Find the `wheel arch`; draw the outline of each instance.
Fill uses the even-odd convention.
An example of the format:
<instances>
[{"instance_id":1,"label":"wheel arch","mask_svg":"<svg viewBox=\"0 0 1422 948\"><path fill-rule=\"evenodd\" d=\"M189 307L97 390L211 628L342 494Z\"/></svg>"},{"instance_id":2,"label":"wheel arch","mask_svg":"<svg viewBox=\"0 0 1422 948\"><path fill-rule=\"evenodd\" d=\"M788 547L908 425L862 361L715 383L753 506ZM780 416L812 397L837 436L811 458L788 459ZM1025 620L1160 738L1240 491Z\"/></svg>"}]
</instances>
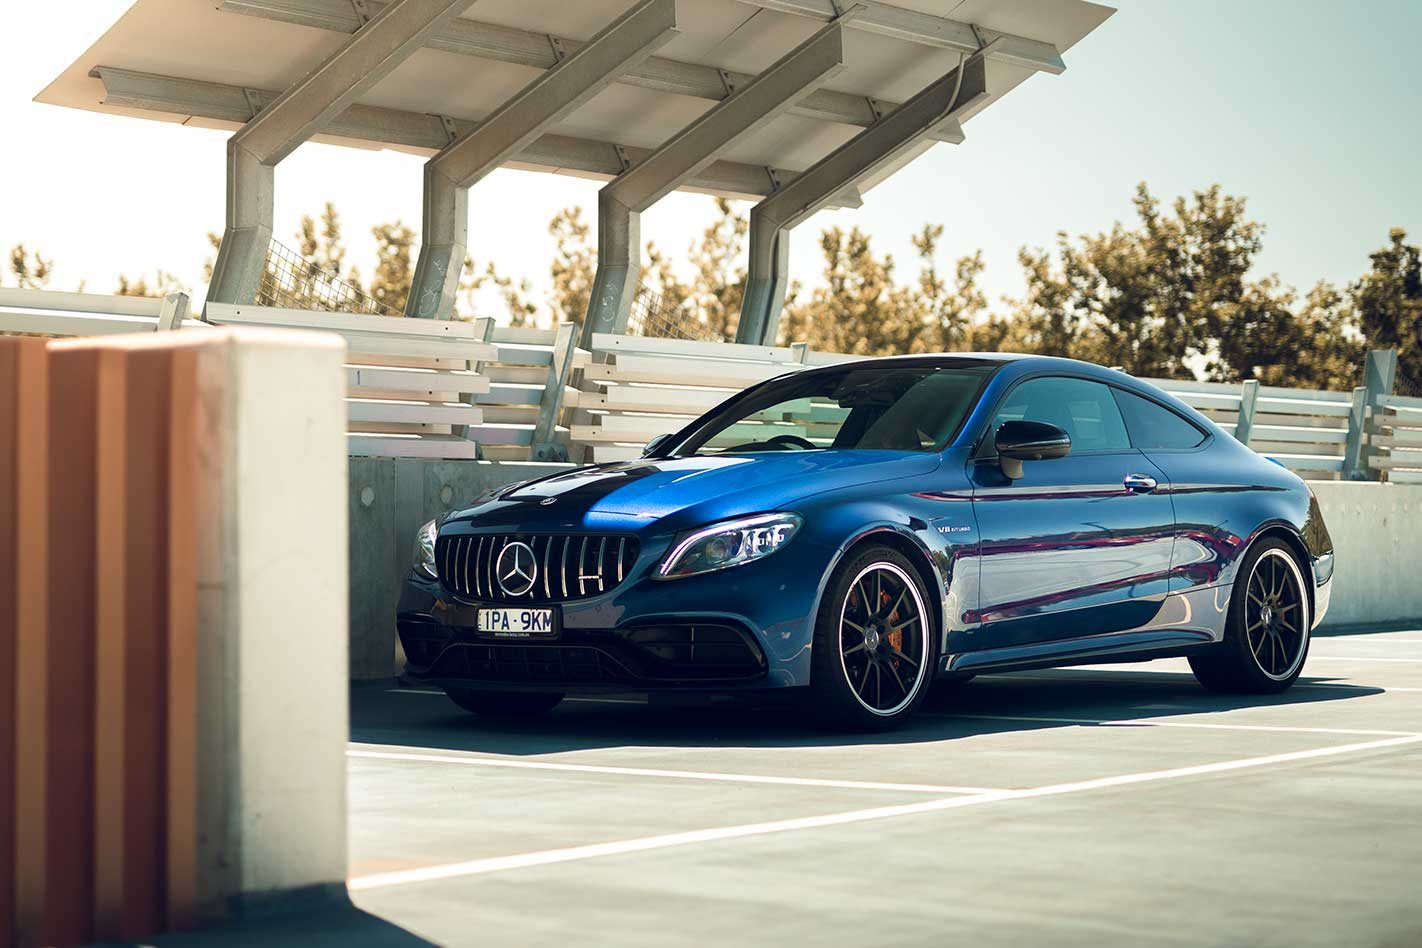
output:
<instances>
[{"instance_id":1,"label":"wheel arch","mask_svg":"<svg viewBox=\"0 0 1422 948\"><path fill-rule=\"evenodd\" d=\"M829 564L816 597L812 619L817 620L831 578L839 567L851 556L866 546L879 545L887 546L902 554L914 568L928 595L926 604L934 623L935 642L941 642L944 627L943 600L946 584L921 540L905 528L890 524L881 524L862 530L842 545Z\"/></svg>"}]
</instances>

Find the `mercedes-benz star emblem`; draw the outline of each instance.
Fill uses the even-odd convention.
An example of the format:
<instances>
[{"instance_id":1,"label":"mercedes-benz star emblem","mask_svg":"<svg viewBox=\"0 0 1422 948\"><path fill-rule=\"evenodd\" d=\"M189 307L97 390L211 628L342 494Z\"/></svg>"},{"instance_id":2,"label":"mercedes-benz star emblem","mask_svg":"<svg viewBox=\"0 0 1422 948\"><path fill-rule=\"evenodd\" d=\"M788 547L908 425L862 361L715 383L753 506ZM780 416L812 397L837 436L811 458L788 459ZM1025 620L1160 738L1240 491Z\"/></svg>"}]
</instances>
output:
<instances>
[{"instance_id":1,"label":"mercedes-benz star emblem","mask_svg":"<svg viewBox=\"0 0 1422 948\"><path fill-rule=\"evenodd\" d=\"M500 587L508 595L517 597L527 594L534 585L537 573L537 564L534 552L529 545L520 541L514 541L506 545L500 552L495 564L495 569Z\"/></svg>"}]
</instances>

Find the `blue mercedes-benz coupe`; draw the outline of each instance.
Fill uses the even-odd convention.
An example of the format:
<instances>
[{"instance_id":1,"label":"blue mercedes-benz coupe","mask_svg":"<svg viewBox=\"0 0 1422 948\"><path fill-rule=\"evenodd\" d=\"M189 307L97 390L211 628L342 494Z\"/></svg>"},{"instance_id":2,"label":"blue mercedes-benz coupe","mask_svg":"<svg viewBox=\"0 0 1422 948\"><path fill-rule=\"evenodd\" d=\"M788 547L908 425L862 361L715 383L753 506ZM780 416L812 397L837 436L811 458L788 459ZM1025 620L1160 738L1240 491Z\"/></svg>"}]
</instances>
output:
<instances>
[{"instance_id":1,"label":"blue mercedes-benz coupe","mask_svg":"<svg viewBox=\"0 0 1422 948\"><path fill-rule=\"evenodd\" d=\"M1200 683L1213 690L1261 693L1282 691L1300 675L1312 631L1327 610L1334 563L1331 541L1312 493L1298 476L1248 449L1183 402L1118 371L1055 357L962 354L881 358L793 372L742 391L676 433L653 442L639 460L583 467L491 491L470 507L424 526L397 614L408 679L437 686L470 712L515 715L545 712L569 694L795 690L814 717L827 725L860 729L893 727L913 711L934 681L1025 668L1186 656Z\"/></svg>"}]
</instances>

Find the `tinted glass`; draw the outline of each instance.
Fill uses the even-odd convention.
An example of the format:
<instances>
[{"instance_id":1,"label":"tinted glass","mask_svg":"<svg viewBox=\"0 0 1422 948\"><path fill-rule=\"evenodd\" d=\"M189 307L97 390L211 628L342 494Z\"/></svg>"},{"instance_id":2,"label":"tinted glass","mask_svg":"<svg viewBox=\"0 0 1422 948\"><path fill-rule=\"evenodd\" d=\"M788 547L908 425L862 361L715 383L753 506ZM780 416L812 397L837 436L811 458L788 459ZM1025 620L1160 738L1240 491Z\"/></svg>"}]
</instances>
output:
<instances>
[{"instance_id":1,"label":"tinted glass","mask_svg":"<svg viewBox=\"0 0 1422 948\"><path fill-rule=\"evenodd\" d=\"M1113 389L1115 396L1126 423L1132 444L1139 449L1186 449L1196 447L1207 437L1200 429L1174 412L1138 395L1118 389Z\"/></svg>"},{"instance_id":2,"label":"tinted glass","mask_svg":"<svg viewBox=\"0 0 1422 948\"><path fill-rule=\"evenodd\" d=\"M1043 377L1029 380L1020 384L1011 392L995 418L991 429L994 433L1002 421L1025 420L1055 425L1070 434L1072 452L1106 452L1131 450L1131 445L1122 416L1108 386L1087 380L1062 377Z\"/></svg>"},{"instance_id":3,"label":"tinted glass","mask_svg":"<svg viewBox=\"0 0 1422 948\"><path fill-rule=\"evenodd\" d=\"M681 444L668 448L667 453L677 455L825 449L928 451L938 450L954 436L995 366L945 366L931 364L841 369L790 376L749 392L722 414L714 414Z\"/></svg>"}]
</instances>

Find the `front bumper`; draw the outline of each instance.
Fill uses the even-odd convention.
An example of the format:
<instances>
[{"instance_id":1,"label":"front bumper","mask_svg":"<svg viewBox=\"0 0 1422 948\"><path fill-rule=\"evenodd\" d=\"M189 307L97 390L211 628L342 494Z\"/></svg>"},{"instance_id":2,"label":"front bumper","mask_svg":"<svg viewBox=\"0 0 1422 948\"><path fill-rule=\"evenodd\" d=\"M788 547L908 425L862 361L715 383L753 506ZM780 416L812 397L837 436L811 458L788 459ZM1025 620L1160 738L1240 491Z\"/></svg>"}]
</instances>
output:
<instances>
[{"instance_id":1,"label":"front bumper","mask_svg":"<svg viewBox=\"0 0 1422 948\"><path fill-rule=\"evenodd\" d=\"M762 561L718 573L672 581L651 580L649 575L662 550L647 550L626 582L600 596L555 604L558 633L554 639L508 638L477 631L479 602L459 599L440 584L412 571L404 582L396 625L406 657L406 678L435 686L592 693L646 693L672 691L727 692L801 686L809 683L809 651L820 584L832 552L798 542Z\"/></svg>"}]
</instances>

